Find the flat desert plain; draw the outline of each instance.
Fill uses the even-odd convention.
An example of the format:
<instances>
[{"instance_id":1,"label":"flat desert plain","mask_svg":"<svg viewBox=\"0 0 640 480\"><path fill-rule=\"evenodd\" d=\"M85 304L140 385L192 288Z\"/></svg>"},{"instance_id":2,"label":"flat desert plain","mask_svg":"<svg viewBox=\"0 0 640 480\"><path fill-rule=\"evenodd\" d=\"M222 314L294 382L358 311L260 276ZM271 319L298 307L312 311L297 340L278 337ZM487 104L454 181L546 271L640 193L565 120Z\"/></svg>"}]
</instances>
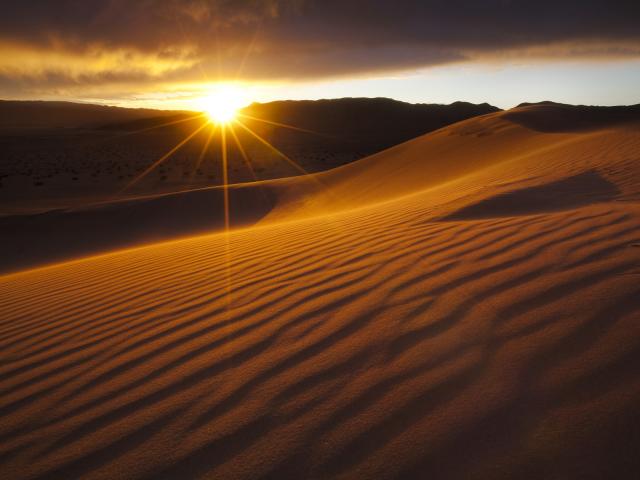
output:
<instances>
[{"instance_id":1,"label":"flat desert plain","mask_svg":"<svg viewBox=\"0 0 640 480\"><path fill-rule=\"evenodd\" d=\"M4 240L3 255L11 256L18 237L25 264L9 263L0 279L0 471L5 479L249 479L444 478L449 479L636 478L640 469L640 118L637 106L607 109L542 103L471 118L326 172L231 187L231 217L245 219L230 231L161 230L154 242L127 243L126 233L138 223L136 217L118 217L137 208L166 225L195 208L221 216L220 187L84 207L30 218L30 234ZM64 260L46 252L47 234L57 225L68 233L49 239L65 249ZM111 219L104 232L92 219ZM253 200L234 204L234 193ZM73 238L91 238L93 249ZM101 235L84 237L91 228Z\"/></svg>"}]
</instances>

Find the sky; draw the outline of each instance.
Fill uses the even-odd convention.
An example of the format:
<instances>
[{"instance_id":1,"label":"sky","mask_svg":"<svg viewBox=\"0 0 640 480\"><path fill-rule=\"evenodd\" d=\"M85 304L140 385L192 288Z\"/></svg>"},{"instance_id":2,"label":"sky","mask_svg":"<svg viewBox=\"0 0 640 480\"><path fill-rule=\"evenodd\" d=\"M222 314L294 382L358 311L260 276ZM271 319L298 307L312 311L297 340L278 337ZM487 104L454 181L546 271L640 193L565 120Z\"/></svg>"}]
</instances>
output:
<instances>
[{"instance_id":1,"label":"sky","mask_svg":"<svg viewBox=\"0 0 640 480\"><path fill-rule=\"evenodd\" d=\"M383 96L416 103L487 102L505 109L526 101L552 100L566 103L610 105L640 103L640 1L630 0L267 0L0 0L0 98L80 101L124 106L195 110L218 82L241 84L252 101Z\"/></svg>"}]
</instances>

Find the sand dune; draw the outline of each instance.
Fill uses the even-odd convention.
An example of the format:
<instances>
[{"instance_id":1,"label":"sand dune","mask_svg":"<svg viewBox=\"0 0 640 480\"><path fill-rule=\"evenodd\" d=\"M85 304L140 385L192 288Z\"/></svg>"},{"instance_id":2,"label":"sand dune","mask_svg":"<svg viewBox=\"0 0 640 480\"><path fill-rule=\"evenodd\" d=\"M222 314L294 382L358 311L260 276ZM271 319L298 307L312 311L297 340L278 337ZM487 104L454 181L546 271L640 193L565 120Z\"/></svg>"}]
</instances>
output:
<instances>
[{"instance_id":1,"label":"sand dune","mask_svg":"<svg viewBox=\"0 0 640 480\"><path fill-rule=\"evenodd\" d=\"M508 111L468 120L310 179L288 179L260 185L274 199L253 219L255 227L149 245L0 277L0 470L5 478L577 478L632 478L638 470L640 323L640 134L636 122L614 123L579 131L543 132L511 120ZM539 113L537 106L522 106L514 114Z\"/></svg>"},{"instance_id":2,"label":"sand dune","mask_svg":"<svg viewBox=\"0 0 640 480\"><path fill-rule=\"evenodd\" d=\"M640 114L636 113L632 121L628 118L623 122L614 121L594 130L565 133L545 133L524 125L522 119L530 116L536 119L529 122L540 122L540 109L544 107L548 117L554 119L558 111L547 105L534 105L466 120L402 144L362 160L316 175L319 182L319 193L310 197L307 184L292 181L288 192L280 196L285 199L277 215L320 214L327 210L340 210L392 199L431 188L434 209L443 210L452 209L451 201L465 203L461 196L485 187L493 187L479 193L482 198L514 188L515 182L536 186L542 183L584 173L591 168L598 172L604 179L622 187L624 191L637 197L639 177L636 163L638 152L638 131L640 127ZM592 114L586 106L581 122L588 122ZM636 107L628 107L627 115L617 115L629 117L628 112L637 112ZM570 123L566 122L566 131L571 130ZM516 123L512 120L515 115L520 120Z\"/></svg>"},{"instance_id":3,"label":"sand dune","mask_svg":"<svg viewBox=\"0 0 640 480\"><path fill-rule=\"evenodd\" d=\"M528 199L517 193L522 208L543 211L553 202L560 209L616 198L635 200L640 179L637 166L639 122L632 122L636 108L631 106L611 118L611 124L596 130L566 133L545 133L521 124L540 122L542 113L553 119L559 110L560 118L568 106L541 104L473 118L420 137L356 162L319 174L238 185L231 188L231 222L237 227L293 220L361 207L428 190L429 209L436 216L453 215L456 210L481 202L489 207L489 216L513 200L512 195L501 201L501 195L534 186L531 194L545 197ZM177 238L219 229L223 218L221 188L206 188L186 192L148 196L29 215L0 216L0 228L9 233L0 240L0 248L17 253L0 259L0 272L8 272L111 250ZM592 117L601 122L602 110L586 107L581 117L582 125ZM543 188L544 184L558 182L555 198L551 200L553 185ZM571 130L571 123L567 121L565 130Z\"/></svg>"}]
</instances>

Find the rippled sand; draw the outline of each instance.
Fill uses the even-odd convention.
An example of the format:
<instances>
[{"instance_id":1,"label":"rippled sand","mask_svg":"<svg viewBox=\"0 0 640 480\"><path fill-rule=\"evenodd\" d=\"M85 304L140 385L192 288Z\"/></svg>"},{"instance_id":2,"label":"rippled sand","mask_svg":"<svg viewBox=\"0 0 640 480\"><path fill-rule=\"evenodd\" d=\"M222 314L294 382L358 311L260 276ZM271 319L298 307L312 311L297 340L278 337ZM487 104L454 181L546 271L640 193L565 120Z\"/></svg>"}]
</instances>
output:
<instances>
[{"instance_id":1,"label":"rippled sand","mask_svg":"<svg viewBox=\"0 0 640 480\"><path fill-rule=\"evenodd\" d=\"M350 165L307 179L296 179L267 186L278 201L256 225L244 229L143 246L0 277L0 470L3 478L373 478L630 478L639 470L640 317L640 134L636 125L602 125L582 131L546 132L501 114L493 114L454 125Z\"/></svg>"}]
</instances>

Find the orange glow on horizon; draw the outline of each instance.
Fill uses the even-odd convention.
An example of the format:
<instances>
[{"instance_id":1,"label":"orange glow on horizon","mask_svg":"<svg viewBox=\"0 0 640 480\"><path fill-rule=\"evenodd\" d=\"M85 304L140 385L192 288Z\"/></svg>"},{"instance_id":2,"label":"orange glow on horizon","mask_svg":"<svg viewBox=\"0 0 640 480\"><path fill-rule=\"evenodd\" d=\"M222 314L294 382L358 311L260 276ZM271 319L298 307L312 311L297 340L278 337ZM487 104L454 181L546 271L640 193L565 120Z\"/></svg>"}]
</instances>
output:
<instances>
[{"instance_id":1,"label":"orange glow on horizon","mask_svg":"<svg viewBox=\"0 0 640 480\"><path fill-rule=\"evenodd\" d=\"M223 125L230 123L237 117L239 110L251 103L247 90L242 88L238 85L232 84L222 84L215 87L210 94L198 101L197 104L206 114L209 119L212 123Z\"/></svg>"}]
</instances>

